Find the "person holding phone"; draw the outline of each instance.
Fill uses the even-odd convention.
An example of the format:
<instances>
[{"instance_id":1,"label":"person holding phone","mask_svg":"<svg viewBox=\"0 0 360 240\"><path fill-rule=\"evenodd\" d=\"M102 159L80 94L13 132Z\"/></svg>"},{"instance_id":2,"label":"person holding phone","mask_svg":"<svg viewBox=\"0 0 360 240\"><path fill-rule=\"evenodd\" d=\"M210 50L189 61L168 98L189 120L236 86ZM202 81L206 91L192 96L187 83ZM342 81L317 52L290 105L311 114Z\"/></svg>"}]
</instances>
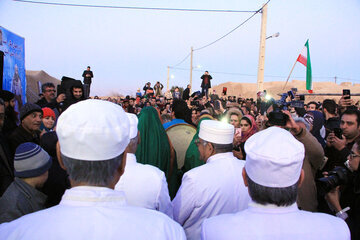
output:
<instances>
[{"instance_id":1,"label":"person holding phone","mask_svg":"<svg viewBox=\"0 0 360 240\"><path fill-rule=\"evenodd\" d=\"M245 159L246 157L246 153L244 148L245 144L246 141L254 134L258 131L257 125L255 120L253 116L249 115L245 115L245 116L241 118L240 125L241 131L239 131L240 134L235 135L234 142L238 147L239 151L239 153L237 154L233 154L235 155L240 159Z\"/></svg>"},{"instance_id":2,"label":"person holding phone","mask_svg":"<svg viewBox=\"0 0 360 240\"><path fill-rule=\"evenodd\" d=\"M342 138L337 137L334 132L330 132L326 139L325 156L329 158L323 170L326 171L331 171L334 167L339 166L344 166L344 162L347 160L347 156L351 153L351 149L354 145L355 141L360 135L360 111L353 109L348 109L342 114L340 124L340 128L342 131Z\"/></svg>"},{"instance_id":3,"label":"person holding phone","mask_svg":"<svg viewBox=\"0 0 360 240\"><path fill-rule=\"evenodd\" d=\"M340 113L342 113L346 111L347 109L352 107L353 105L354 107L354 102L351 98L350 90L348 89L343 89L343 94L340 100L339 101Z\"/></svg>"}]
</instances>

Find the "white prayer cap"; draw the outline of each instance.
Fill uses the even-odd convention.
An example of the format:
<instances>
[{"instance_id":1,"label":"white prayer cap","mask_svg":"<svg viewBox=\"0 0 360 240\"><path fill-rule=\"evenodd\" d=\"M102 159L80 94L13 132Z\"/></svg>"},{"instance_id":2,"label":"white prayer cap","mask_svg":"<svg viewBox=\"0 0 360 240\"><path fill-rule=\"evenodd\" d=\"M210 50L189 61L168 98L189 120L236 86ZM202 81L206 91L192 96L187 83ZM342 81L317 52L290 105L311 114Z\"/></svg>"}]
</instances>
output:
<instances>
[{"instance_id":1,"label":"white prayer cap","mask_svg":"<svg viewBox=\"0 0 360 240\"><path fill-rule=\"evenodd\" d=\"M305 153L304 145L301 143L288 131L278 127L271 127L253 135L246 141L245 146L246 158L245 169L248 176L251 180L260 185L267 187L274 187L281 188L290 186L295 184L299 179Z\"/></svg>"},{"instance_id":2,"label":"white prayer cap","mask_svg":"<svg viewBox=\"0 0 360 240\"><path fill-rule=\"evenodd\" d=\"M131 113L126 113L126 114L128 117L130 125L130 136L129 134L130 139L132 139L136 137L138 132L138 119L136 115Z\"/></svg>"},{"instance_id":3,"label":"white prayer cap","mask_svg":"<svg viewBox=\"0 0 360 240\"><path fill-rule=\"evenodd\" d=\"M72 105L59 116L56 132L59 140L61 153L67 157L79 160L94 161L109 160L122 154L129 143L129 121L124 111L120 106L110 102L88 99Z\"/></svg>"},{"instance_id":4,"label":"white prayer cap","mask_svg":"<svg viewBox=\"0 0 360 240\"><path fill-rule=\"evenodd\" d=\"M234 131L234 126L230 124L218 121L212 120L203 120L200 125L199 138L200 138L206 141L217 144L229 144L233 143Z\"/></svg>"}]
</instances>

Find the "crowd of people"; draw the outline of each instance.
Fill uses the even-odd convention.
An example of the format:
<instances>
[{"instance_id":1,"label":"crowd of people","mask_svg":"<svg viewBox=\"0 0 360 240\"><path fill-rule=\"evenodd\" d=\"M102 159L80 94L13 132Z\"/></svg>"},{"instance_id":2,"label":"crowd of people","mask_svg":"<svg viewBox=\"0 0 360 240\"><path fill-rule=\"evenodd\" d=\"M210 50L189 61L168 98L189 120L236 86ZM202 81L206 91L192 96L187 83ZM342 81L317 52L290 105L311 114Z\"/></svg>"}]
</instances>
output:
<instances>
[{"instance_id":1,"label":"crowd of people","mask_svg":"<svg viewBox=\"0 0 360 240\"><path fill-rule=\"evenodd\" d=\"M277 100L267 100L264 93L259 93L256 99L237 96L218 95L209 91L211 77L207 71L202 77L202 91L192 93L190 84L184 89L175 86L172 91L163 91L163 86L159 81L152 87L149 81L131 97L101 99L97 96L87 100L82 84L77 83L69 88L70 94L56 93L55 86L49 82L42 85L42 98L34 103L25 103L17 113L14 108L14 94L2 89L0 93L0 239L43 239L47 238L102 239L346 239L360 239L360 169L360 112L353 99L343 96L338 103L331 99L306 103L296 94ZM175 138L187 143L185 151L180 152L169 131L177 126L185 126L194 130L189 142L181 132Z\"/></svg>"}]
</instances>

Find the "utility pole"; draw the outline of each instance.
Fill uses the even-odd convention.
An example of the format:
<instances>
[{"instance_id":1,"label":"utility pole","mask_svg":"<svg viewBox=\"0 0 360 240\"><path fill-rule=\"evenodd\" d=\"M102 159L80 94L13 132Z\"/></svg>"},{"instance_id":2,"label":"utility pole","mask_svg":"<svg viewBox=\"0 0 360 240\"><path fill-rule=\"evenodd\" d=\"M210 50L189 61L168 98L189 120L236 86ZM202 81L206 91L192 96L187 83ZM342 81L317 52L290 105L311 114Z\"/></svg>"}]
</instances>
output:
<instances>
[{"instance_id":1,"label":"utility pole","mask_svg":"<svg viewBox=\"0 0 360 240\"><path fill-rule=\"evenodd\" d=\"M265 48L266 34L267 14L267 4L265 4L262 9L262 18L261 27L260 42L259 61L258 65L257 84L257 91L263 91L264 89L263 85L264 75L265 54Z\"/></svg>"},{"instance_id":2,"label":"utility pole","mask_svg":"<svg viewBox=\"0 0 360 240\"><path fill-rule=\"evenodd\" d=\"M190 90L190 95L192 91L192 78L193 64L193 47L191 47L191 54L190 69L190 87L191 85Z\"/></svg>"},{"instance_id":3,"label":"utility pole","mask_svg":"<svg viewBox=\"0 0 360 240\"><path fill-rule=\"evenodd\" d=\"M335 75L334 79L335 77L335 84L337 84L337 77Z\"/></svg>"},{"instance_id":4,"label":"utility pole","mask_svg":"<svg viewBox=\"0 0 360 240\"><path fill-rule=\"evenodd\" d=\"M170 68L168 65L167 70L167 92L169 89L169 79L170 75L169 77Z\"/></svg>"}]
</instances>

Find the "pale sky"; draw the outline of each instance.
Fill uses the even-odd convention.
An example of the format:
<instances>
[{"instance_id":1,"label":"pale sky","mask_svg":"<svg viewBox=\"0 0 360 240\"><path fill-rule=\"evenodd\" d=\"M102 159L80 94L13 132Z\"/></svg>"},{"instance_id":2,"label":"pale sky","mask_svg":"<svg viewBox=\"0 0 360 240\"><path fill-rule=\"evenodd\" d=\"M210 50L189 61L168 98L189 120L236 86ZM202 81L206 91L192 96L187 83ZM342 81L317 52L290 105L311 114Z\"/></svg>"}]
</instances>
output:
<instances>
[{"instance_id":1,"label":"pale sky","mask_svg":"<svg viewBox=\"0 0 360 240\"><path fill-rule=\"evenodd\" d=\"M82 80L81 74L89 64L94 73L91 95L108 95L114 93L133 94L138 87L142 88L146 82L150 81L154 85L156 81L161 81L166 89L167 66L172 66L180 62L190 51L191 46L199 48L219 38L250 17L252 13L218 13L133 10L43 5L17 2L10 0L0 0L0 25L5 28L25 38L26 70L43 70L60 80L63 75ZM360 0L337 1L333 0L271 0L268 5L267 36L280 31L280 37L266 40L265 81L285 81L295 61L308 38L309 40L311 61L313 73L313 81L334 81L334 77L338 76L338 81L360 83ZM213 77L212 85L229 81L236 82L256 82L259 49L261 14L257 14L241 27L220 41L206 48L194 52L193 90L200 90L200 77L206 69ZM251 1L237 0L199 0L195 1L187 0L176 1L160 0L145 1L99 0L48 0L48 2L120 6L201 9L258 10L266 1L255 0ZM170 81L170 86L175 85L185 88L189 81L190 57L175 69L171 69L170 74L174 76ZM305 80L306 71L304 66L297 64L291 78Z\"/></svg>"}]
</instances>

